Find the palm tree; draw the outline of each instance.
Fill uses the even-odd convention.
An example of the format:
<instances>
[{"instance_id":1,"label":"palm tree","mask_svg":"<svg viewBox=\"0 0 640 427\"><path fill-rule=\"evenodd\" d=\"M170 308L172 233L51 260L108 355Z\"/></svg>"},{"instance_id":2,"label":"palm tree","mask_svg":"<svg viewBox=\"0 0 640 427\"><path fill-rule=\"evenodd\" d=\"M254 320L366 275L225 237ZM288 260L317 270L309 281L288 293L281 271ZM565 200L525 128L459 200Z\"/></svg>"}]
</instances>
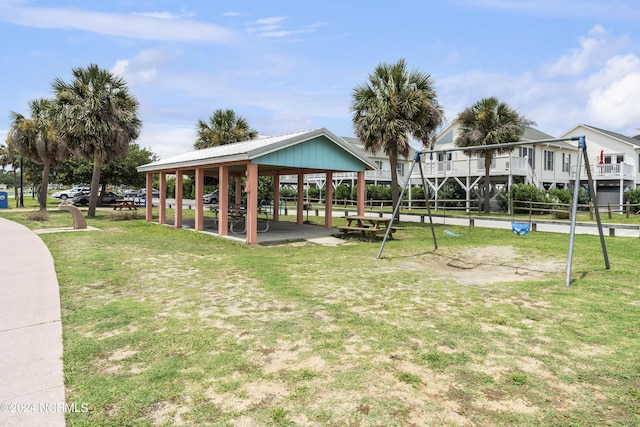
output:
<instances>
[{"instance_id":1,"label":"palm tree","mask_svg":"<svg viewBox=\"0 0 640 427\"><path fill-rule=\"evenodd\" d=\"M57 133L54 124L53 109L51 100L40 98L29 103L31 119L28 119L21 114L14 112L10 112L12 124L7 140L24 156L43 166L41 187L38 194L39 209L45 212L47 203L49 178L51 167L67 157L68 151L66 146Z\"/></svg>"},{"instance_id":2,"label":"palm tree","mask_svg":"<svg viewBox=\"0 0 640 427\"><path fill-rule=\"evenodd\" d=\"M93 161L93 168L88 216L94 218L97 201L101 166L108 163L112 160L126 154L129 143L138 138L142 122L137 116L138 100L129 92L126 82L121 77L117 77L107 70L101 69L93 63L86 68L75 68L72 72L74 79L70 84L56 77L52 85L56 94L59 132L74 152L80 157Z\"/></svg>"},{"instance_id":3,"label":"palm tree","mask_svg":"<svg viewBox=\"0 0 640 427\"><path fill-rule=\"evenodd\" d=\"M484 156L485 169L484 188L484 212L490 213L490 169L493 158L497 155L511 152L514 147L491 148L491 145L519 141L527 126L534 123L520 115L506 104L493 97L482 99L460 113L457 119L459 123L459 133L453 144L461 148L475 146L487 146L488 149L464 151L468 155L474 153Z\"/></svg>"},{"instance_id":4,"label":"palm tree","mask_svg":"<svg viewBox=\"0 0 640 427\"><path fill-rule=\"evenodd\" d=\"M383 150L390 160L391 173L392 199L395 207L399 197L397 172L396 174L398 155L407 156L410 148L409 141L410 136L420 141L425 147L429 144L435 131L443 120L443 111L438 102L430 75L415 71L407 72L405 59L401 59L395 64L381 64L376 67L373 73L369 74L369 81L353 90L351 110L353 114L352 120L357 137L363 142L365 149L372 151Z\"/></svg>"},{"instance_id":5,"label":"palm tree","mask_svg":"<svg viewBox=\"0 0 640 427\"><path fill-rule=\"evenodd\" d=\"M198 120L197 125L198 136L194 146L195 149L201 149L243 141L254 139L257 137L258 133L248 125L246 119L241 116L237 116L233 110L229 109L223 110L218 108L209 119L208 123L202 120Z\"/></svg>"}]
</instances>

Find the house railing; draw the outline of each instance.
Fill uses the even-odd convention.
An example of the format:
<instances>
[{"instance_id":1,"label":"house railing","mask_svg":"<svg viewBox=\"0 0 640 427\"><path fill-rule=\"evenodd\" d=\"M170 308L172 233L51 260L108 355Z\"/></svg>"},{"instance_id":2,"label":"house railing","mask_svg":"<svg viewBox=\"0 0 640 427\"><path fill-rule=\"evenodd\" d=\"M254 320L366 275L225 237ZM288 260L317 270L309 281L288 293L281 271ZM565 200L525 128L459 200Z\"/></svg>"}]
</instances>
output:
<instances>
[{"instance_id":1,"label":"house railing","mask_svg":"<svg viewBox=\"0 0 640 427\"><path fill-rule=\"evenodd\" d=\"M470 158L472 159L448 160L426 160L423 164L423 169L425 176L430 178L437 177L461 177L469 175L473 176L484 175L485 171L485 158ZM531 168L528 162L528 159L524 157L502 156L492 159L490 170L491 175L507 175L510 173L516 175L526 175L530 174ZM411 178L420 178L419 170L415 170Z\"/></svg>"},{"instance_id":2,"label":"house railing","mask_svg":"<svg viewBox=\"0 0 640 427\"><path fill-rule=\"evenodd\" d=\"M391 178L391 170L381 170L365 171L365 179L369 181L375 181L377 180L390 182ZM339 181L357 180L357 172L336 172L332 174L334 180ZM314 173L310 174L305 174L305 182L324 182L326 179L326 174L322 173ZM297 175L283 175L279 177L281 183L297 183Z\"/></svg>"},{"instance_id":3,"label":"house railing","mask_svg":"<svg viewBox=\"0 0 640 427\"><path fill-rule=\"evenodd\" d=\"M592 175L594 179L634 179L635 177L633 165L625 163L616 163L614 164L597 164L590 167ZM586 166L583 164L580 176L586 178ZM571 170L571 177L575 179L577 166L573 166Z\"/></svg>"}]
</instances>

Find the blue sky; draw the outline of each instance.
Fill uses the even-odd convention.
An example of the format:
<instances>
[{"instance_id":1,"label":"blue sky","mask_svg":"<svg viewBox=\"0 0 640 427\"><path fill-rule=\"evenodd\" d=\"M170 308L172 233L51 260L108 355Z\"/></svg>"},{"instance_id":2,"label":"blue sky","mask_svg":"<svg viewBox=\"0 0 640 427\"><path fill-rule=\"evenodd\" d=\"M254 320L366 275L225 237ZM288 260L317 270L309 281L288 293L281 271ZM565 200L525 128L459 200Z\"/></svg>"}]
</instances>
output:
<instances>
[{"instance_id":1,"label":"blue sky","mask_svg":"<svg viewBox=\"0 0 640 427\"><path fill-rule=\"evenodd\" d=\"M180 1L162 0L114 0L102 2L72 1L0 0L0 139L6 140L10 110L27 114L29 100L53 96L50 83L57 77L70 82L72 69L94 63L124 77L140 104L139 114L144 124L138 143L165 158L192 149L197 119L206 120L216 108L232 109L263 135L276 135L323 127L340 136L354 136L350 109L352 89L365 81L379 63L394 63L404 57L409 68L430 74L448 120L483 97L496 96L536 123L536 128L555 136L581 122L629 135L640 134L640 8L635 0L453 0L449 1L399 0L384 2L336 0L315 1L289 0Z\"/></svg>"}]
</instances>

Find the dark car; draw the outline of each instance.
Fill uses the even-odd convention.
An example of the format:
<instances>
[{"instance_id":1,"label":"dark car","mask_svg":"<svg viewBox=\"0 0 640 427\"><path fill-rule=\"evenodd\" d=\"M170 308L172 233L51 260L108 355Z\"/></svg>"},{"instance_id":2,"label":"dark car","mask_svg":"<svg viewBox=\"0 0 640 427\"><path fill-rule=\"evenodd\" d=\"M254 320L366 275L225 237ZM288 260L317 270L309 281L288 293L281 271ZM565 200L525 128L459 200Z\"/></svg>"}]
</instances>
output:
<instances>
[{"instance_id":1,"label":"dark car","mask_svg":"<svg viewBox=\"0 0 640 427\"><path fill-rule=\"evenodd\" d=\"M84 191L74 196L72 201L74 205L86 206L89 205L90 192ZM121 197L112 192L107 191L109 192L105 192L102 198L102 204L112 204Z\"/></svg>"},{"instance_id":2,"label":"dark car","mask_svg":"<svg viewBox=\"0 0 640 427\"><path fill-rule=\"evenodd\" d=\"M138 191L140 190L125 190L123 193L123 198L128 199L137 197Z\"/></svg>"},{"instance_id":3,"label":"dark car","mask_svg":"<svg viewBox=\"0 0 640 427\"><path fill-rule=\"evenodd\" d=\"M146 197L146 189L141 189L137 192L137 196L138 198L142 198ZM160 193L159 190L155 189L152 189L152 198L158 198L160 197Z\"/></svg>"}]
</instances>

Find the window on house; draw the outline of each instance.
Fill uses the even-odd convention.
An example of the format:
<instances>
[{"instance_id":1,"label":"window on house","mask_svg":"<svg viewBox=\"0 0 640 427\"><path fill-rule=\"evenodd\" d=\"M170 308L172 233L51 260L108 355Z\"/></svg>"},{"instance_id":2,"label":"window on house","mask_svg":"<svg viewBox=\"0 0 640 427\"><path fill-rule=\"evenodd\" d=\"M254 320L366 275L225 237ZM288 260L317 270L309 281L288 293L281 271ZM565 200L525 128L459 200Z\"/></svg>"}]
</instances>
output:
<instances>
[{"instance_id":1,"label":"window on house","mask_svg":"<svg viewBox=\"0 0 640 427\"><path fill-rule=\"evenodd\" d=\"M452 153L438 153L439 171L447 170L447 171L451 170L452 164Z\"/></svg>"},{"instance_id":2,"label":"window on house","mask_svg":"<svg viewBox=\"0 0 640 427\"><path fill-rule=\"evenodd\" d=\"M571 154L566 153L562 153L562 172L570 172L571 164Z\"/></svg>"},{"instance_id":3,"label":"window on house","mask_svg":"<svg viewBox=\"0 0 640 427\"><path fill-rule=\"evenodd\" d=\"M531 147L519 147L519 157L523 158L527 158L529 164L533 169L535 166L535 152L533 148Z\"/></svg>"},{"instance_id":4,"label":"window on house","mask_svg":"<svg viewBox=\"0 0 640 427\"><path fill-rule=\"evenodd\" d=\"M383 168L383 162L381 161L376 160L375 162L376 166L379 170L382 170Z\"/></svg>"},{"instance_id":5,"label":"window on house","mask_svg":"<svg viewBox=\"0 0 640 427\"><path fill-rule=\"evenodd\" d=\"M549 171L553 171L553 170L554 164L553 166L554 152L552 151L546 150L545 149L543 153L544 163L544 170Z\"/></svg>"},{"instance_id":6,"label":"window on house","mask_svg":"<svg viewBox=\"0 0 640 427\"><path fill-rule=\"evenodd\" d=\"M402 162L398 162L397 167L397 174L400 176L404 176L404 174L405 164Z\"/></svg>"}]
</instances>

